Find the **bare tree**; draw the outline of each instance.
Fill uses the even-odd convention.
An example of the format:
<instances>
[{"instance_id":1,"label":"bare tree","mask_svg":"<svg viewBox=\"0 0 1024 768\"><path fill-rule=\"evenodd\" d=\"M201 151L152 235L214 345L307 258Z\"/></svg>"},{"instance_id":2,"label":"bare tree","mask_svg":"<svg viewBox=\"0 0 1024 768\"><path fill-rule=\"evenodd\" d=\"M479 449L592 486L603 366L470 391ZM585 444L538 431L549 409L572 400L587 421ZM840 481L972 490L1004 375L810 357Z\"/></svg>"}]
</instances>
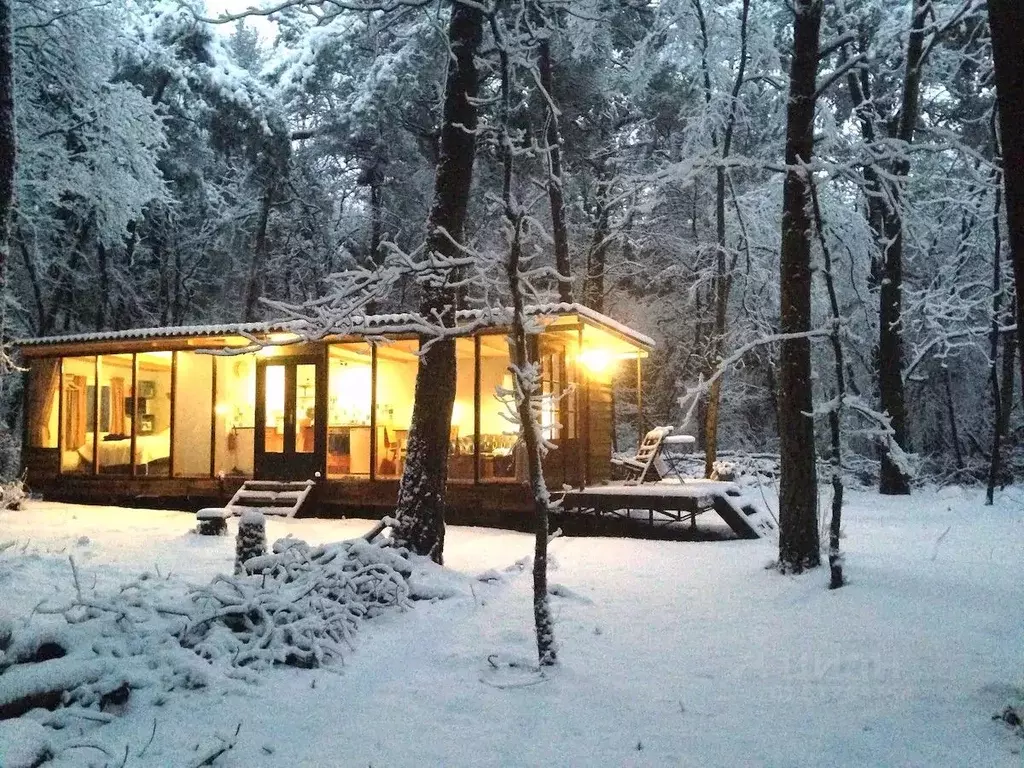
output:
<instances>
[{"instance_id":1,"label":"bare tree","mask_svg":"<svg viewBox=\"0 0 1024 768\"><path fill-rule=\"evenodd\" d=\"M437 268L421 278L425 286L420 311L429 321L453 328L459 299L458 270L450 266L459 254L473 174L477 119L478 72L474 58L482 39L483 14L477 5L454 2L447 35L451 53L445 88L443 115L433 201L427 224L426 254ZM439 563L443 560L444 523L450 427L456 388L455 340L451 337L422 338L423 348L416 378L414 407L408 442L407 459L400 484L396 515L395 541L419 554L428 555Z\"/></svg>"},{"instance_id":2,"label":"bare tree","mask_svg":"<svg viewBox=\"0 0 1024 768\"><path fill-rule=\"evenodd\" d=\"M811 234L809 174L814 144L815 93L819 54L819 41L823 0L795 0L794 5L794 38L787 114L786 159L780 264L780 329L783 334L799 334L811 331ZM812 399L810 340L805 338L787 338L781 344L779 366L780 498L780 570L799 573L821 564L817 514L817 486Z\"/></svg>"}]
</instances>

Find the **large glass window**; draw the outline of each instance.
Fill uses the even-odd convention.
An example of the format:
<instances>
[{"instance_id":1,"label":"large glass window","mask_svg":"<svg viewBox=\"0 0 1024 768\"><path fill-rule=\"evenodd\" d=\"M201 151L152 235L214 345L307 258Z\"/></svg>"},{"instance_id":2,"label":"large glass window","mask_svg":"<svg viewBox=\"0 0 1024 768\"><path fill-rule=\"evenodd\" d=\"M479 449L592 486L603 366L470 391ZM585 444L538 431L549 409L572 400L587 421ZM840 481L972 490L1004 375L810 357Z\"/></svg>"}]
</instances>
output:
<instances>
[{"instance_id":1,"label":"large glass window","mask_svg":"<svg viewBox=\"0 0 1024 768\"><path fill-rule=\"evenodd\" d=\"M26 402L27 406L27 446L38 448L58 448L58 438L60 361L57 357L31 360L28 374Z\"/></svg>"},{"instance_id":2,"label":"large glass window","mask_svg":"<svg viewBox=\"0 0 1024 768\"><path fill-rule=\"evenodd\" d=\"M175 477L196 477L209 476L211 468L211 420L213 413L213 359L212 355L184 351L176 353L176 377L174 401L174 427L172 437L173 442L174 464L173 472ZM220 419L225 415L219 411L216 416Z\"/></svg>"},{"instance_id":3,"label":"large glass window","mask_svg":"<svg viewBox=\"0 0 1024 768\"><path fill-rule=\"evenodd\" d=\"M135 401L136 435L135 460L137 475L168 476L170 469L172 381L173 352L146 352L137 354L137 375L134 396Z\"/></svg>"},{"instance_id":4,"label":"large glass window","mask_svg":"<svg viewBox=\"0 0 1024 768\"><path fill-rule=\"evenodd\" d=\"M132 396L134 359L132 353L100 356L98 431L98 462L100 474L132 474L132 429L134 406Z\"/></svg>"},{"instance_id":5,"label":"large glass window","mask_svg":"<svg viewBox=\"0 0 1024 768\"><path fill-rule=\"evenodd\" d=\"M449 446L449 462L448 475L450 479L472 480L474 476L474 465L476 433L475 420L475 344L473 339L459 338L456 342L456 363L457 379L456 392L452 415Z\"/></svg>"},{"instance_id":6,"label":"large glass window","mask_svg":"<svg viewBox=\"0 0 1024 768\"><path fill-rule=\"evenodd\" d=\"M346 476L369 477L371 457L371 412L372 364L371 347L368 343L330 344L328 356L328 388L327 469L329 478ZM302 384L298 380L297 405L302 396ZM378 460L383 453L378 443ZM379 422L378 433L382 429Z\"/></svg>"},{"instance_id":7,"label":"large glass window","mask_svg":"<svg viewBox=\"0 0 1024 768\"><path fill-rule=\"evenodd\" d=\"M62 377L63 381L61 419L61 471L65 473L90 474L93 470L93 463L95 435L95 377L96 357L63 357L62 366Z\"/></svg>"},{"instance_id":8,"label":"large glass window","mask_svg":"<svg viewBox=\"0 0 1024 768\"><path fill-rule=\"evenodd\" d=\"M255 386L256 358L254 354L215 357L216 385L215 410L217 417L215 423L215 447L214 464L216 472L228 475L251 477L253 473L255 421Z\"/></svg>"},{"instance_id":9,"label":"large glass window","mask_svg":"<svg viewBox=\"0 0 1024 768\"><path fill-rule=\"evenodd\" d=\"M398 478L403 471L412 416L416 379L419 361L417 340L399 340L389 343L382 343L377 346L376 398L378 442L376 476L382 478Z\"/></svg>"},{"instance_id":10,"label":"large glass window","mask_svg":"<svg viewBox=\"0 0 1024 768\"><path fill-rule=\"evenodd\" d=\"M515 411L512 393L513 381L509 371L510 359L508 340L505 336L489 335L480 337L480 477L482 481L503 480L514 480L518 477L525 477L525 467L521 453L517 448L518 428L509 418Z\"/></svg>"}]
</instances>

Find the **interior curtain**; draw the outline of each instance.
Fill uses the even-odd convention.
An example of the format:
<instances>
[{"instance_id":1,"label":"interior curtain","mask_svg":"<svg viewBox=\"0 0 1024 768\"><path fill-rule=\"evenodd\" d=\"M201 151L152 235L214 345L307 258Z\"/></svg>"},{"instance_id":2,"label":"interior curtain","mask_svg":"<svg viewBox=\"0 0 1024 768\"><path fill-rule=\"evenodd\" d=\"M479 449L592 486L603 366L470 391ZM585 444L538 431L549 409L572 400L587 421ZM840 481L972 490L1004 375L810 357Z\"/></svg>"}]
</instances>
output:
<instances>
[{"instance_id":1,"label":"interior curtain","mask_svg":"<svg viewBox=\"0 0 1024 768\"><path fill-rule=\"evenodd\" d=\"M77 375L65 376L66 384L64 397L65 407L65 422L64 429L65 442L64 449L69 450L74 450L84 445L86 441L87 393L86 377Z\"/></svg>"},{"instance_id":2,"label":"interior curtain","mask_svg":"<svg viewBox=\"0 0 1024 768\"><path fill-rule=\"evenodd\" d=\"M110 384L110 423L109 430L111 433L122 434L126 434L125 415L125 381L123 377L112 377Z\"/></svg>"},{"instance_id":3,"label":"interior curtain","mask_svg":"<svg viewBox=\"0 0 1024 768\"><path fill-rule=\"evenodd\" d=\"M29 372L30 380L28 402L28 430L30 447L56 447L56 434L50 435L50 426L56 399L54 396L58 387L60 367L60 360L52 357L33 361Z\"/></svg>"}]
</instances>

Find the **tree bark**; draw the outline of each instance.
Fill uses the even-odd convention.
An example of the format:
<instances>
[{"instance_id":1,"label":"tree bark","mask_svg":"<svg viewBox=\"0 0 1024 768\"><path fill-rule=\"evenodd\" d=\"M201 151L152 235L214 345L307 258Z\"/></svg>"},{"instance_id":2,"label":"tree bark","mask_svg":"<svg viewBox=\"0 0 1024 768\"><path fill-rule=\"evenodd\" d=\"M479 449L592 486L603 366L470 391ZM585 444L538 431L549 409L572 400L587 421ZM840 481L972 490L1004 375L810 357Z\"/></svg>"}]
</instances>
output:
<instances>
[{"instance_id":1,"label":"tree bark","mask_svg":"<svg viewBox=\"0 0 1024 768\"><path fill-rule=\"evenodd\" d=\"M830 341L832 346L836 389L836 404L829 412L828 417L831 446L831 483L833 491L829 536L828 559L830 571L829 589L837 589L844 585L843 566L843 557L840 547L844 487L842 473L842 436L841 431L843 410L846 393L844 352L842 344L841 329L842 318L835 284L831 252L824 233L822 214L816 188L811 178L810 186L815 224L824 263L823 275L828 295L833 325Z\"/></svg>"},{"instance_id":2,"label":"tree bark","mask_svg":"<svg viewBox=\"0 0 1024 768\"><path fill-rule=\"evenodd\" d=\"M243 317L243 322L253 322L256 318L256 306L262 292L261 287L261 273L265 269L268 248L267 240L269 216L273 197L272 183L268 183L264 190L254 239L253 250L247 283Z\"/></svg>"},{"instance_id":3,"label":"tree bark","mask_svg":"<svg viewBox=\"0 0 1024 768\"><path fill-rule=\"evenodd\" d=\"M727 266L726 195L727 178L724 162L730 155L737 114L737 100L744 81L747 58L747 35L750 0L743 0L740 15L740 55L730 95L730 101L721 143L721 161L716 169L716 193L715 204L716 226L716 268L713 288L715 299L715 322L709 368L713 371L721 362L727 322L727 308L736 258ZM712 384L708 393L704 421L705 477L711 478L716 459L722 383L725 376L720 376ZM702 65L706 105L710 108L713 98L707 51L709 42L706 22L700 0L694 0L702 38ZM717 148L719 143L716 130L712 134L712 145Z\"/></svg>"},{"instance_id":4,"label":"tree bark","mask_svg":"<svg viewBox=\"0 0 1024 768\"><path fill-rule=\"evenodd\" d=\"M998 374L1000 323L1002 291L1001 234L1000 220L1001 194L997 185L993 206L992 225L994 237L992 295L992 310L989 353L990 359L990 381L993 409L993 440L986 492L986 505L993 505L995 487L1000 472L1002 427L1003 419L1001 411L1002 401Z\"/></svg>"},{"instance_id":5,"label":"tree bark","mask_svg":"<svg viewBox=\"0 0 1024 768\"><path fill-rule=\"evenodd\" d=\"M548 105L546 138L548 167L547 189L552 227L552 235L555 259L555 266L558 273L558 287L559 301L569 303L573 301L571 270L565 212L561 156L561 139L558 114L554 101L552 66L549 38L545 37L540 42L538 54L539 71L541 84L546 93L546 100Z\"/></svg>"},{"instance_id":6,"label":"tree bark","mask_svg":"<svg viewBox=\"0 0 1024 768\"><path fill-rule=\"evenodd\" d=\"M891 200L884 213L882 278L879 294L879 391L881 408L889 415L896 442L903 448L907 447L906 407L902 365L902 290L904 238L903 217L901 207L904 189L910 166L905 147L903 152L893 164L892 173L894 180L891 190ZM906 145L912 143L919 112L920 91L924 48L924 26L931 4L928 0L911 0L912 21L907 50L902 99L897 138ZM881 454L880 492L884 494L910 494L909 480L886 449Z\"/></svg>"},{"instance_id":7,"label":"tree bark","mask_svg":"<svg viewBox=\"0 0 1024 768\"><path fill-rule=\"evenodd\" d=\"M396 513L398 520L394 533L396 543L440 563L443 559L444 525L449 436L456 386L455 341L450 338L421 338L422 352L416 378L415 397L406 464L400 484ZM478 91L478 75L474 57L482 38L483 14L478 8L455 2L449 23L448 40L452 55L446 80L443 118L433 200L427 224L426 252L454 258L459 252L451 241L462 242L474 164L477 112L474 100ZM420 309L424 315L439 318L445 325L453 326L459 295L449 282L450 275L439 274L425 287Z\"/></svg>"},{"instance_id":8,"label":"tree bark","mask_svg":"<svg viewBox=\"0 0 1024 768\"><path fill-rule=\"evenodd\" d=\"M1020 368L1022 393L1024 393L1024 58L1021 54L1021 41L1024 37L1024 4L1017 0L989 0L988 7L991 32L1001 140L1008 234L1016 294L1015 308Z\"/></svg>"},{"instance_id":9,"label":"tree bark","mask_svg":"<svg viewBox=\"0 0 1024 768\"><path fill-rule=\"evenodd\" d=\"M3 344L6 337L7 278L12 237L11 230L14 197L15 168L17 149L15 127L13 76L12 10L10 0L0 0L0 373L7 373L9 361Z\"/></svg>"},{"instance_id":10,"label":"tree bark","mask_svg":"<svg viewBox=\"0 0 1024 768\"><path fill-rule=\"evenodd\" d=\"M813 158L815 100L822 4L821 0L794 0L794 43L787 113L786 156L787 171L783 191L782 239L780 259L780 332L786 334L808 332L811 324L811 243L810 198L807 166ZM821 564L817 512L817 486L812 397L810 341L804 338L782 341L779 368L780 486L780 543L779 566L782 571L798 573Z\"/></svg>"}]
</instances>

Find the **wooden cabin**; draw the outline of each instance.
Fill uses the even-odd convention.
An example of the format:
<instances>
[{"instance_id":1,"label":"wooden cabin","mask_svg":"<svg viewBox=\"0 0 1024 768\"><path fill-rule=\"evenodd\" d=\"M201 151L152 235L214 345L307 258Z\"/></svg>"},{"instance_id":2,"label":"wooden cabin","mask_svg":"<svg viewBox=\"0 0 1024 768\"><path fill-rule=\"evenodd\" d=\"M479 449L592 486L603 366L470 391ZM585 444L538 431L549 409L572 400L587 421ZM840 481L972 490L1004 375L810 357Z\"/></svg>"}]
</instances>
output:
<instances>
[{"instance_id":1,"label":"wooden cabin","mask_svg":"<svg viewBox=\"0 0 1024 768\"><path fill-rule=\"evenodd\" d=\"M349 333L308 341L294 324L256 323L139 329L26 339L18 342L28 372L23 460L30 488L48 498L68 501L185 508L224 503L245 479L318 479L314 514L376 515L393 508L404 463L417 368L420 322L415 315L393 314L353 319ZM534 359L540 359L543 391L542 427L556 449L547 456L545 470L551 488L599 483L609 477L614 428L613 377L628 376L629 389L638 392L642 361L654 344L650 338L576 303L530 307L539 332L532 337ZM507 328L488 323L479 311L462 311L457 320L467 330L456 339L457 385L449 446L449 501L454 522L511 525L529 509L525 462L500 389L511 389Z\"/></svg>"}]
</instances>

